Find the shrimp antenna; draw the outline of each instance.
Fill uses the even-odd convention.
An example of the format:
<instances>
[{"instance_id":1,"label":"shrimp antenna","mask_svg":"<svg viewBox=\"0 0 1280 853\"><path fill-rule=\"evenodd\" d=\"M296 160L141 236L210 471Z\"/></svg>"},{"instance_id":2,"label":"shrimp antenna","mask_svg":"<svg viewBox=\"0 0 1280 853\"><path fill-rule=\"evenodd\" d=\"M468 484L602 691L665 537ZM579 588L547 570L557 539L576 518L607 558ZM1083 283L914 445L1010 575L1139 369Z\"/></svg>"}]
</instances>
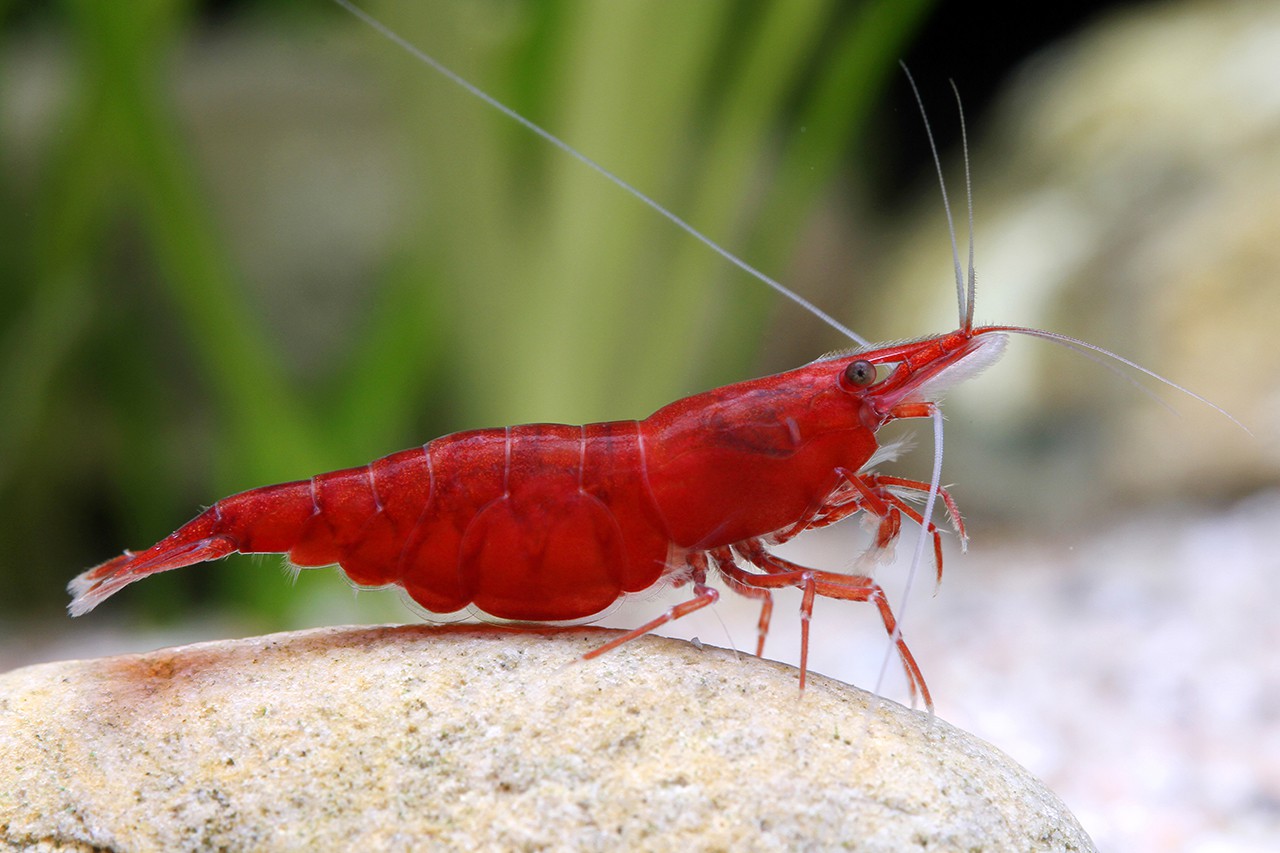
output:
<instances>
[{"instance_id":1,"label":"shrimp antenna","mask_svg":"<svg viewBox=\"0 0 1280 853\"><path fill-rule=\"evenodd\" d=\"M939 182L950 235L957 290L961 330L974 333L974 310L976 294L974 219L971 168L962 100L954 80L950 81L958 109L963 156L968 220L968 264L967 287L961 269L953 218L940 159L931 128L919 90L906 64L900 61L920 110ZM1131 368L1215 410L1251 436L1251 431L1227 411L1204 397L1155 372L1100 346L1066 335L1032 328L1002 325L983 327L982 332L1006 332L1041 338L1067 347L1087 356L1092 352ZM1103 364L1142 391L1154 397L1148 389L1104 360Z\"/></svg>"},{"instance_id":2,"label":"shrimp antenna","mask_svg":"<svg viewBox=\"0 0 1280 853\"><path fill-rule=\"evenodd\" d=\"M900 60L900 65L909 82L920 111L938 178L948 225L957 290L959 316L962 330L972 330L973 302L975 288L973 218L972 192L967 145L963 122L963 110L961 106L961 129L964 148L966 195L968 214L968 279L967 284L961 268L955 229L940 158L920 92L906 64ZM941 410L935 406L931 413L934 436L934 454L932 471L920 522L920 532L904 583L903 593L899 606L898 617L890 636L877 678L874 693L880 695L894 649L900 640L911 590L931 537L932 515L941 485L943 454L943 421ZM952 80L952 88L959 104L958 90Z\"/></svg>"},{"instance_id":3,"label":"shrimp antenna","mask_svg":"<svg viewBox=\"0 0 1280 853\"><path fill-rule=\"evenodd\" d=\"M593 170L665 218L723 258L763 283L861 346L869 346L870 342L847 327L806 299L729 251L651 197L547 130L499 101L399 35L380 20L349 0L333 0L340 6L417 59L470 94Z\"/></svg>"},{"instance_id":4,"label":"shrimp antenna","mask_svg":"<svg viewBox=\"0 0 1280 853\"><path fill-rule=\"evenodd\" d=\"M959 317L962 329L969 330L972 326L972 298L967 298L965 278L962 272L953 217L939 153L920 92L905 62L900 60L899 64L907 78L920 112L938 178L950 239L957 292ZM970 276L967 294L972 294L974 287L973 263L972 202L970 191L969 196L969 219L970 223L969 262ZM970 187L967 147L967 139L965 139L966 188ZM961 126L963 139L963 112L961 112Z\"/></svg>"},{"instance_id":5,"label":"shrimp antenna","mask_svg":"<svg viewBox=\"0 0 1280 853\"><path fill-rule=\"evenodd\" d=\"M965 182L965 191L967 212L968 244L967 295L964 301L965 310L962 320L962 329L971 330L973 326L976 291L974 211L970 161L967 139L967 131L962 100L955 80L949 80L956 101L961 137Z\"/></svg>"},{"instance_id":6,"label":"shrimp antenna","mask_svg":"<svg viewBox=\"0 0 1280 853\"><path fill-rule=\"evenodd\" d=\"M1003 325L982 326L976 331L980 333L1008 333L1024 335L1050 341L1076 351L1088 357L1092 352L1137 371L1166 386L1189 397L1219 413L1249 435L1253 435L1251 430L1226 410L1204 397L1152 370L1105 348L1065 334L1027 327ZM1118 374L1144 392L1150 394L1149 390L1130 376L1116 369ZM1112 367L1108 362L1102 361L1105 366Z\"/></svg>"},{"instance_id":7,"label":"shrimp antenna","mask_svg":"<svg viewBox=\"0 0 1280 853\"><path fill-rule=\"evenodd\" d=\"M882 695L884 681L897 644L901 639L912 588L919 568L923 562L931 536L932 517L940 488L944 436L942 411L934 406L931 415L935 450L929 489L921 512L920 531L903 586L903 593L898 605L897 619L889 636L889 641L882 659L873 692L877 698Z\"/></svg>"}]
</instances>

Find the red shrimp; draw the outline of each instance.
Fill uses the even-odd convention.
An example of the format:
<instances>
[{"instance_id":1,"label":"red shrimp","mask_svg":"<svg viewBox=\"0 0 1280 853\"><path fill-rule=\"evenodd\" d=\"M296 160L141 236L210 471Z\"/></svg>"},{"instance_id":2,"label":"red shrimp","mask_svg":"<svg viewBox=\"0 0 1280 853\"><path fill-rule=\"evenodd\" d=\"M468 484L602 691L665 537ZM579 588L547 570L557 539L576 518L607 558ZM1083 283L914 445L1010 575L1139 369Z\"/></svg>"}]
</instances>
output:
<instances>
[{"instance_id":1,"label":"red shrimp","mask_svg":"<svg viewBox=\"0 0 1280 853\"><path fill-rule=\"evenodd\" d=\"M239 553L283 553L300 568L338 564L354 584L367 587L397 585L426 610L444 615L468 608L499 619L528 623L579 621L600 615L623 596L667 583L692 586L693 597L584 656L593 657L718 600L709 576L718 575L731 590L762 602L756 653L761 654L771 615L773 590L790 587L802 590L800 686L807 670L810 619L816 597L873 602L897 651L913 692L932 710L932 698L881 587L871 577L803 567L774 555L769 547L863 511L878 519L872 551L880 554L898 539L904 514L931 536L937 579L942 573L941 534L929 519L935 496L943 501L962 540L966 534L955 502L938 484L939 447L930 484L877 473L872 468L884 456L876 432L894 420L932 417L940 430L938 399L946 389L991 364L1002 353L1007 333L1029 334L1100 353L1167 383L1159 376L1098 347L1051 332L1014 326L973 326L972 239L968 282L962 277L952 230L961 316L957 331L917 340L835 353L788 372L714 389L670 403L643 420L576 425L538 424L455 433L357 467L248 491L221 500L157 544L138 553L128 551L72 579L70 613L81 616L126 585L149 575ZM602 173L722 254L859 341L852 333L771 279L746 265L630 186L450 73L347 2L337 1L460 84ZM923 513L906 501L924 495Z\"/></svg>"},{"instance_id":2,"label":"red shrimp","mask_svg":"<svg viewBox=\"0 0 1280 853\"><path fill-rule=\"evenodd\" d=\"M763 601L760 644L767 629L771 589L796 586L804 591L802 673L807 659L807 625L815 596L875 603L889 635L896 635L896 623L881 588L871 578L804 568L772 555L767 546L865 510L880 518L876 546L887 547L899 534L901 515L923 521L898 492L926 492L928 484L863 471L878 448L876 430L895 419L931 416L935 406L928 398L997 357L1005 339L996 329L979 328L883 348L832 355L790 372L718 388L674 402L643 419L577 426L540 424L457 433L358 467L249 491L219 501L155 546L111 559L72 580L70 613L80 616L129 583L155 573L240 553L283 552L299 567L338 565L360 586L399 585L428 612L450 613L470 606L492 617L529 623L585 619L605 611L624 594L647 590L665 578L692 583L695 597L591 654L598 653L714 602L718 593L706 583L712 565L731 589ZM919 668L900 635L895 642L912 686L932 704ZM930 524L939 576L942 567L939 532ZM944 490L941 495L957 520L954 502Z\"/></svg>"}]
</instances>

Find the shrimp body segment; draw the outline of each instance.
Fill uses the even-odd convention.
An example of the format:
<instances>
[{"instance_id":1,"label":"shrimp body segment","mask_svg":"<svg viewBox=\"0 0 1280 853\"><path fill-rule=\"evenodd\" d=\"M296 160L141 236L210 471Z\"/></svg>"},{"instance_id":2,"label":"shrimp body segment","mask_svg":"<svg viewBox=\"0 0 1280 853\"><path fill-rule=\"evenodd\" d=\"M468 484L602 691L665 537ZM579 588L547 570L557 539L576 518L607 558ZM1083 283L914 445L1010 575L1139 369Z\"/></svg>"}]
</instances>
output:
<instances>
[{"instance_id":1,"label":"shrimp body segment","mask_svg":"<svg viewBox=\"0 0 1280 853\"><path fill-rule=\"evenodd\" d=\"M807 624L815 596L875 602L891 635L896 626L881 589L869 577L807 569L773 556L766 547L864 510L880 519L875 547L888 547L898 535L902 515L921 520L899 493L927 491L928 485L862 470L878 449L876 430L894 419L930 416L940 391L996 359L1005 337L994 329L974 329L897 345L830 355L796 370L706 391L671 403L645 419L574 426L539 424L456 433L357 467L226 497L149 549L117 556L72 580L70 613L83 615L119 589L145 576L237 553L282 552L299 567L339 564L353 583L365 586L399 585L428 612L450 613L469 607L500 619L530 622L581 620L602 613L624 594L648 589L667 577L677 585L692 583L695 597L607 646L611 647L716 600L706 575L717 571L731 589L762 601L759 653L771 610L770 589L795 586L805 591L802 677L807 658ZM929 699L920 670L900 637L897 646L913 688ZM932 525L939 576L941 568L938 534Z\"/></svg>"}]
</instances>

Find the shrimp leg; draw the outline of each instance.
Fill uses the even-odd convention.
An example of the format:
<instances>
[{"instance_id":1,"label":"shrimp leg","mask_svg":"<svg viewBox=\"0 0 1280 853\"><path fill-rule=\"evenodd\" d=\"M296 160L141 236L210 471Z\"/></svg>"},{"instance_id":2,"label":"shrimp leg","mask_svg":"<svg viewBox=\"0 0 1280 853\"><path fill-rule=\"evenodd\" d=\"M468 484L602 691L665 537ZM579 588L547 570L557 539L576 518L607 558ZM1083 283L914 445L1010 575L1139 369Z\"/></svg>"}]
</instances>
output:
<instances>
[{"instance_id":1,"label":"shrimp leg","mask_svg":"<svg viewBox=\"0 0 1280 853\"><path fill-rule=\"evenodd\" d=\"M691 570L689 578L693 583L694 598L673 606L662 614L648 622L584 654L582 659L592 659L648 633L661 626L715 603L719 597L718 591L705 583L708 565L705 555L698 552L688 554L686 558Z\"/></svg>"},{"instance_id":2,"label":"shrimp leg","mask_svg":"<svg viewBox=\"0 0 1280 853\"><path fill-rule=\"evenodd\" d=\"M929 483L881 474L857 474L846 469L838 469L843 481L810 518L768 538L774 544L782 544L804 531L829 526L864 509L880 519L872 551L882 551L890 547L901 531L901 515L905 515L919 525L924 526L923 515L893 490L926 493L930 490ZM967 534L956 501L945 488L938 488L937 494L946 507L953 526L963 543L967 542ZM927 526L927 533L932 536L937 582L941 581L943 564L941 532L931 521Z\"/></svg>"},{"instance_id":3,"label":"shrimp leg","mask_svg":"<svg viewBox=\"0 0 1280 853\"><path fill-rule=\"evenodd\" d=\"M773 608L773 599L770 589L743 583L723 568L726 564L737 568L731 547L724 548L713 549L710 553L726 584L733 591L748 598L752 598L762 601L761 612L758 622L756 656L763 657L763 649L769 630Z\"/></svg>"},{"instance_id":4,"label":"shrimp leg","mask_svg":"<svg viewBox=\"0 0 1280 853\"><path fill-rule=\"evenodd\" d=\"M786 587L795 587L803 590L801 609L801 686L803 690L807 668L809 629L815 596L819 596L850 601L871 601L877 606L886 631L896 645L908 679L913 698L918 694L932 713L932 699L920 669L902 636L882 588L870 577L863 575L850 575L807 568L771 554L760 540L749 540L734 546L733 551L766 574L755 574L744 570L734 562L717 560L717 568L730 580L744 586L769 590Z\"/></svg>"}]
</instances>

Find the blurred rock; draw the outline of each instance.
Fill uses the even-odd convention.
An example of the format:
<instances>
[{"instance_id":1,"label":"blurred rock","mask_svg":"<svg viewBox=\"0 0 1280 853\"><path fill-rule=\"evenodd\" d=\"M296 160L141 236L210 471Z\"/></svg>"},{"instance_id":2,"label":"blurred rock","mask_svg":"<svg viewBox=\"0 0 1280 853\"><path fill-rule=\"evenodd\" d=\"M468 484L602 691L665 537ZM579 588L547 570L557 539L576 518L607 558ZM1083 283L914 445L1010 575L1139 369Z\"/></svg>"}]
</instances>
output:
<instances>
[{"instance_id":1,"label":"blurred rock","mask_svg":"<svg viewBox=\"0 0 1280 853\"><path fill-rule=\"evenodd\" d=\"M1041 327L1085 339L1126 356L1222 406L1254 432L1252 439L1212 409L1136 374L1156 401L1087 359L1038 342L1018 343L989 375L955 392L947 405L953 428L947 476L984 494L982 511L1000 506L1010 518L1051 520L1092 515L1138 500L1223 500L1280 481L1280 353L1272 323L1280 316L1280 3L1199 1L1140 5L1101 19L1078 36L1031 60L986 119L973 151L978 279L977 320ZM946 299L953 272L936 188L921 200L920 213L885 274L894 284L870 327L890 338L955 327L954 301ZM963 228L961 168L958 159L947 164L953 201ZM933 96L933 123L955 122Z\"/></svg>"},{"instance_id":2,"label":"blurred rock","mask_svg":"<svg viewBox=\"0 0 1280 853\"><path fill-rule=\"evenodd\" d=\"M799 849L854 844L861 850L942 849L1092 850L1088 837L1055 796L996 750L941 721L817 676L801 698L793 669L683 642L647 638L585 665L572 662L609 634L585 628L548 633L402 626L328 629L190 646L137 655L32 666L0 678L0 847L147 849L413 849L425 846L473 849Z\"/></svg>"}]
</instances>

